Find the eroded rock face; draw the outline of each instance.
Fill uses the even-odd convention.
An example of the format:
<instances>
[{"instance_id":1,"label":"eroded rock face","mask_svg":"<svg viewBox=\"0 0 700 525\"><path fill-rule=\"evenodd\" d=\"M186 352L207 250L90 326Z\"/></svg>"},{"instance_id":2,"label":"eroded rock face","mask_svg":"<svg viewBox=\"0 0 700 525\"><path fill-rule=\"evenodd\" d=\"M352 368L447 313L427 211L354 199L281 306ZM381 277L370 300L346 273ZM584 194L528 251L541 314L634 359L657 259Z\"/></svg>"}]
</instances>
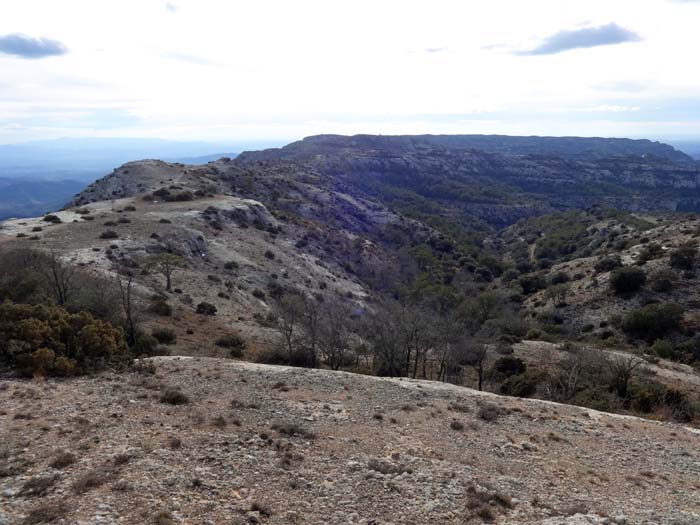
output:
<instances>
[{"instance_id":1,"label":"eroded rock face","mask_svg":"<svg viewBox=\"0 0 700 525\"><path fill-rule=\"evenodd\" d=\"M221 229L227 224L232 223L240 227L253 227L270 231L276 231L279 227L279 223L262 203L248 199L230 199L216 206L210 206L204 210L201 214L204 220L216 229Z\"/></svg>"},{"instance_id":2,"label":"eroded rock face","mask_svg":"<svg viewBox=\"0 0 700 525\"><path fill-rule=\"evenodd\" d=\"M199 167L149 160L127 163L76 196L70 206L140 195L149 198L196 199L209 195L226 193L259 201L269 209L286 209L314 220L335 221L344 228L361 234L386 222L396 225L399 221L388 212L405 198L419 206L423 200L438 206L438 212L457 220L474 219L500 228L523 218L565 208L586 208L597 203L634 211L670 210L693 211L700 209L700 168L691 158L667 145L648 141L613 139L459 136L354 136L318 136L305 139L282 148L243 153L234 160L222 159ZM237 215L244 211L246 220L254 222L262 217L250 216L252 209L228 209L234 220L243 219Z\"/></svg>"},{"instance_id":3,"label":"eroded rock face","mask_svg":"<svg viewBox=\"0 0 700 525\"><path fill-rule=\"evenodd\" d=\"M294 163L331 179L335 185L394 198L396 192L410 192L431 200L439 199L444 208L455 213L464 213L498 227L511 224L521 218L563 208L585 208L602 201L617 208L640 211L661 210L696 210L700 195L698 164L689 157L667 145L645 141L601 139L458 136L432 137L319 136L308 138L279 149L243 153L234 162L247 167Z\"/></svg>"},{"instance_id":4,"label":"eroded rock face","mask_svg":"<svg viewBox=\"0 0 700 525\"><path fill-rule=\"evenodd\" d=\"M172 253L186 258L193 257L205 257L208 252L207 242L204 234L200 231L189 228L182 228L176 232L164 235L148 244L144 247L144 251L149 255L165 253Z\"/></svg>"}]
</instances>

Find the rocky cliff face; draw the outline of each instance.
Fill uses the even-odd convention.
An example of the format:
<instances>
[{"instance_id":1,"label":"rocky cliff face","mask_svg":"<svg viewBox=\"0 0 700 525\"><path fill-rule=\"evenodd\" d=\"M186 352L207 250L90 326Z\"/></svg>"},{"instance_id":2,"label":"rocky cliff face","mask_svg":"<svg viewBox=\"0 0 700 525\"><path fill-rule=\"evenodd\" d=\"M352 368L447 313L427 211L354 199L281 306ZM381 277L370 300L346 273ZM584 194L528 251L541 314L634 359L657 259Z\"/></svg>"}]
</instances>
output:
<instances>
[{"instance_id":1,"label":"rocky cliff face","mask_svg":"<svg viewBox=\"0 0 700 525\"><path fill-rule=\"evenodd\" d=\"M352 136L323 135L308 138L278 149L242 153L236 160L222 159L198 167L151 160L127 163L77 196L70 205L127 197L172 186L181 186L200 195L224 193L256 199L273 208L291 210L313 220L338 221L342 226L358 232L372 230L378 223L397 222L391 211L415 218L427 209L455 221L494 227L507 226L521 218L567 208L585 208L598 203L633 211L700 211L700 167L684 154L665 144L624 139L596 139L480 136Z\"/></svg>"},{"instance_id":2,"label":"rocky cliff face","mask_svg":"<svg viewBox=\"0 0 700 525\"><path fill-rule=\"evenodd\" d=\"M669 146L648 141L634 141L623 139L598 139L458 136L372 137L317 136L305 139L282 148L242 154L236 161L237 165L260 168L266 164L293 163L331 178L335 183L368 192L385 201L410 198L436 200L457 214L465 214L498 226L507 224L518 218L554 209L579 208L601 203L632 210L697 210L700 191L698 184L700 169L689 157Z\"/></svg>"},{"instance_id":3,"label":"rocky cliff face","mask_svg":"<svg viewBox=\"0 0 700 525\"><path fill-rule=\"evenodd\" d=\"M397 136L357 135L353 136L331 135L319 135L305 138L282 148L282 155L288 158L304 153L313 155L327 153L333 150L380 150L400 153L415 149L470 149L508 155L552 155L570 159L589 160L619 156L655 157L666 160L683 163L693 163L691 157L667 144L645 140L636 140L621 138L554 137L487 135L433 135ZM277 158L280 150L266 150L270 158Z\"/></svg>"}]
</instances>

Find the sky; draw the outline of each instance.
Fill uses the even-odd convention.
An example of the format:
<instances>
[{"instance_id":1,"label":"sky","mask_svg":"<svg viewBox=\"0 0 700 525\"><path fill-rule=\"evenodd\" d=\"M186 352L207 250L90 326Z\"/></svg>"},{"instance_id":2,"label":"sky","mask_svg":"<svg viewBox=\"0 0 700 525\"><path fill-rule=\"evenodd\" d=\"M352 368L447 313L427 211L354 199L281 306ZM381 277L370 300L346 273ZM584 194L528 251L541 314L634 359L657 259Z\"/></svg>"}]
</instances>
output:
<instances>
[{"instance_id":1,"label":"sky","mask_svg":"<svg viewBox=\"0 0 700 525\"><path fill-rule=\"evenodd\" d=\"M642 137L666 139L700 138L700 68L696 64L700 43L700 0L170 0L0 0L0 144L63 137L148 137L185 140L288 141L319 133L355 134L480 133Z\"/></svg>"}]
</instances>

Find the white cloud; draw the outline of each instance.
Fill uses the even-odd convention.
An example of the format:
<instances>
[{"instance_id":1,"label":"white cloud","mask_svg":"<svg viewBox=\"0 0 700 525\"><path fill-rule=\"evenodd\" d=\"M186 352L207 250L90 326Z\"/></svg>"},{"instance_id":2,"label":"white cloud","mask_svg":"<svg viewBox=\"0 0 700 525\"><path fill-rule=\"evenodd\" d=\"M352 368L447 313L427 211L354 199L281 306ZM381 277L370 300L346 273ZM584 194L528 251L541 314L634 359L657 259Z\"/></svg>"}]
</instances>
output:
<instances>
[{"instance_id":1,"label":"white cloud","mask_svg":"<svg viewBox=\"0 0 700 525\"><path fill-rule=\"evenodd\" d=\"M105 121L96 132L91 117L81 119L70 134L145 135L192 139L293 139L312 132L501 132L634 135L665 132L678 119L645 108L664 107L663 101L695 97L700 86L700 69L690 67L700 40L695 17L688 15L700 6L665 0L568 1L564 10L561 0L435 0L429 3L419 0L329 2L320 0L229 2L214 0L181 0L168 4L155 0L64 0L60 2L24 0L2 10L0 33L36 35L63 43L71 53L38 62L0 55L0 87L1 142L65 135L67 127L46 115L47 108L60 112L90 109ZM544 37L575 28L605 27L613 23L645 37L633 45L597 47L577 52L532 57L511 55L514 49L537 49ZM700 109L688 102L684 130L692 130L692 118L700 124ZM575 120L555 108L582 108Z\"/></svg>"}]
</instances>

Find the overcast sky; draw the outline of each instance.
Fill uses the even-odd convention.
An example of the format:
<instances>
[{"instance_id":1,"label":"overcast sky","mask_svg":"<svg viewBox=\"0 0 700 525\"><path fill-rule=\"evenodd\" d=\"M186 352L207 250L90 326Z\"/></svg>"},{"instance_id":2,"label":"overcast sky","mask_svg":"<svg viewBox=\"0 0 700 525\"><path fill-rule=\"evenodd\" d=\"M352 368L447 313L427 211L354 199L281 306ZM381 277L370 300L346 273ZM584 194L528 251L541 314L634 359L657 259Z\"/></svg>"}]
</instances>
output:
<instances>
[{"instance_id":1,"label":"overcast sky","mask_svg":"<svg viewBox=\"0 0 700 525\"><path fill-rule=\"evenodd\" d=\"M316 133L487 133L619 136L666 138L700 137L700 68L696 59L700 43L700 1L685 0L317 0L0 0L0 143L69 136L120 136L207 140L289 140Z\"/></svg>"}]
</instances>

